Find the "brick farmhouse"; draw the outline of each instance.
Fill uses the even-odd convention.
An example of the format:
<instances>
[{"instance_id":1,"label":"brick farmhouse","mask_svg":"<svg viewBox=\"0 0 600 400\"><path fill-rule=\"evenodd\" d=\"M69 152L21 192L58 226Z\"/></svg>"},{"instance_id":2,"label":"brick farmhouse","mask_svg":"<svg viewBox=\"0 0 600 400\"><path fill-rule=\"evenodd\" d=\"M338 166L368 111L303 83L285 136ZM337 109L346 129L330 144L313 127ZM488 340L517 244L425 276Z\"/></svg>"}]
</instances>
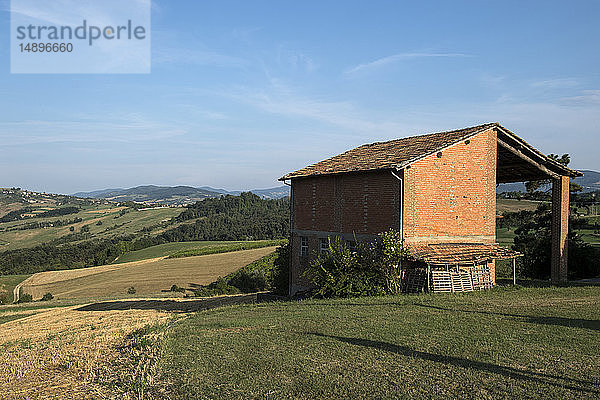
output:
<instances>
[{"instance_id":1,"label":"brick farmhouse","mask_svg":"<svg viewBox=\"0 0 600 400\"><path fill-rule=\"evenodd\" d=\"M445 273L449 273L449 266L455 266L457 274L464 265L485 265L489 280L494 283L494 259L516 255L496 245L496 184L552 178L552 245L551 277L554 282L566 281L567 265L566 237L568 228L569 178L583 175L552 160L498 123L491 123L463 129L423 135L364 145L283 176L280 180L291 183L291 238L290 295L306 289L311 286L302 272L316 252L327 250L328 238L341 237L351 247L358 241L371 239L380 232L395 229L402 233L405 243L419 259L432 266L445 266ZM428 269L426 289L430 287L430 277Z\"/></svg>"}]
</instances>

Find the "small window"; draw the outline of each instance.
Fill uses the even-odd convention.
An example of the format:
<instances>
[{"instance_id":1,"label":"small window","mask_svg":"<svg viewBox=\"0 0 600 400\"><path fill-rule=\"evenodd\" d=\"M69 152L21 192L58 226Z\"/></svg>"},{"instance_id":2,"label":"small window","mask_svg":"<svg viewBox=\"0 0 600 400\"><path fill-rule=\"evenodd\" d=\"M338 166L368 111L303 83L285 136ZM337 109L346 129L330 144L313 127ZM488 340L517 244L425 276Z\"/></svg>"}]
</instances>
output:
<instances>
[{"instance_id":1,"label":"small window","mask_svg":"<svg viewBox=\"0 0 600 400\"><path fill-rule=\"evenodd\" d=\"M308 254L308 238L303 236L301 236L300 239L300 256L307 256Z\"/></svg>"},{"instance_id":2,"label":"small window","mask_svg":"<svg viewBox=\"0 0 600 400\"><path fill-rule=\"evenodd\" d=\"M349 241L346 241L346 245L349 251L353 253L357 252L356 251L356 242L351 240L347 240Z\"/></svg>"},{"instance_id":3,"label":"small window","mask_svg":"<svg viewBox=\"0 0 600 400\"><path fill-rule=\"evenodd\" d=\"M329 245L328 238L321 238L320 241L320 245L319 249L321 253L324 253L328 251L329 249Z\"/></svg>"}]
</instances>

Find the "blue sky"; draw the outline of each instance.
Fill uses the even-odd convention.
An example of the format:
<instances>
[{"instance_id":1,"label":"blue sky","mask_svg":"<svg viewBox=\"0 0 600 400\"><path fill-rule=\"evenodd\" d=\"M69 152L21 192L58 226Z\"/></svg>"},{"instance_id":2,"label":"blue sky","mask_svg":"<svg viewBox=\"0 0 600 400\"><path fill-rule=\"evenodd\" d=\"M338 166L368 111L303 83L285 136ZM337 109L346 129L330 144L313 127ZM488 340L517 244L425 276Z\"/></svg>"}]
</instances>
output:
<instances>
[{"instance_id":1,"label":"blue sky","mask_svg":"<svg viewBox=\"0 0 600 400\"><path fill-rule=\"evenodd\" d=\"M574 168L600 170L600 30L598 1L467 1L411 2L385 1L155 1L152 10L152 73L136 75L10 75L9 2L2 0L0 16L0 106L0 185L64 193L112 187L128 187L144 184L208 186L243 189L278 186L276 179L286 173L364 143L497 121L544 152L571 153Z\"/></svg>"}]
</instances>

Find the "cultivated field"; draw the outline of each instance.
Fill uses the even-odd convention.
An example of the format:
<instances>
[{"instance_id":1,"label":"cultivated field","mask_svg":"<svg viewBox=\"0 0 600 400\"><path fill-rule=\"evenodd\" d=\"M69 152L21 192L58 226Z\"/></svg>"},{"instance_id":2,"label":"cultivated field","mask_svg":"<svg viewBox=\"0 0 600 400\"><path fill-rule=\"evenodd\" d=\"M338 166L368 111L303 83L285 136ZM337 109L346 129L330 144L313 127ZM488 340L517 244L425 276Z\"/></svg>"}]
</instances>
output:
<instances>
[{"instance_id":1,"label":"cultivated field","mask_svg":"<svg viewBox=\"0 0 600 400\"><path fill-rule=\"evenodd\" d=\"M39 299L46 293L50 293L57 299L88 299L130 297L127 288L134 287L136 296L163 295L176 295L168 291L172 285L189 288L199 284L204 285L212 282L274 251L276 247L267 247L256 249L217 254L171 259L161 257L139 261L71 270L43 272L33 275L22 283L22 292L32 294L34 299Z\"/></svg>"},{"instance_id":2,"label":"cultivated field","mask_svg":"<svg viewBox=\"0 0 600 400\"><path fill-rule=\"evenodd\" d=\"M139 233L145 228L154 227L153 233L157 233L164 229L160 225L181 213L182 208L161 208L139 211L124 207L118 207L114 205L84 205L79 213L71 214L57 217L33 218L17 221L0 223L0 251L31 247L57 239L70 234L81 232L82 227L87 226L88 231L87 238L107 238ZM83 221L63 226L20 230L16 229L28 223L37 222L47 222L59 220L73 220L80 217ZM73 226L73 231L69 230Z\"/></svg>"},{"instance_id":3,"label":"cultivated field","mask_svg":"<svg viewBox=\"0 0 600 400\"><path fill-rule=\"evenodd\" d=\"M537 201L526 200L506 199L497 199L496 208L499 215L505 212L515 212L523 210L535 210L541 202Z\"/></svg>"}]
</instances>

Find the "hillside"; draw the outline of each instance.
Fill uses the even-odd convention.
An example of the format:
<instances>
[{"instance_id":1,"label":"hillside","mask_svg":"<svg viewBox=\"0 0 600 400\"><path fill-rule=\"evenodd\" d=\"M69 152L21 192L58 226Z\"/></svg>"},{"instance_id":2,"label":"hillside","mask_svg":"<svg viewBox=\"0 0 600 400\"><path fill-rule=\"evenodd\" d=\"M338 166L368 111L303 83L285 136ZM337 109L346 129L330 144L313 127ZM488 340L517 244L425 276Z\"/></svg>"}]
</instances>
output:
<instances>
[{"instance_id":1,"label":"hillside","mask_svg":"<svg viewBox=\"0 0 600 400\"><path fill-rule=\"evenodd\" d=\"M0 252L37 246L46 243L76 243L96 239L108 239L131 235L159 233L169 224L171 219L182 212L183 208L158 208L137 210L104 200L82 199L68 196L45 194L31 194L34 192L20 191L20 193L0 194L0 206L3 211L0 215Z\"/></svg>"},{"instance_id":2,"label":"hillside","mask_svg":"<svg viewBox=\"0 0 600 400\"><path fill-rule=\"evenodd\" d=\"M230 191L223 189L217 189L206 186L198 188L187 186L174 186L176 187L147 185L124 189L107 189L88 192L79 192L74 194L74 196L85 198L104 199L116 202L123 202L130 201L168 205L182 205L194 203L209 198L218 197L222 195L240 195L243 191L240 190ZM249 191L264 199L277 199L289 196L289 186L282 186L280 187L265 189L253 189Z\"/></svg>"}]
</instances>

